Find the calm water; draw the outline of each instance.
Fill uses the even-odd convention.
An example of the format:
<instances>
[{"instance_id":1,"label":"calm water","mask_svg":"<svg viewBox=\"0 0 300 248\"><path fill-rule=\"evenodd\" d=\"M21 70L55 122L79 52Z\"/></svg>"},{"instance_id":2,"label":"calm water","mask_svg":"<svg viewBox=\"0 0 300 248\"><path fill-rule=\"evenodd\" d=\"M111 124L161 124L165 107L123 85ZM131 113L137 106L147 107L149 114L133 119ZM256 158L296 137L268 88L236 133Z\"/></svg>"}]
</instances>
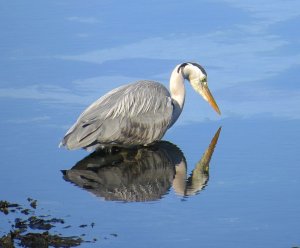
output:
<instances>
[{"instance_id":1,"label":"calm water","mask_svg":"<svg viewBox=\"0 0 300 248\"><path fill-rule=\"evenodd\" d=\"M98 238L97 243L81 245L85 247L285 247L300 246L300 155L299 151L300 129L300 64L299 35L297 31L300 24L300 4L296 1L253 1L249 3L232 0L192 1L188 3L176 1L148 1L142 4L137 1L120 3L120 1L100 2L60 1L0 2L0 23L2 32L0 44L0 125L1 143L0 200L7 200L27 205L27 197L37 199L40 213L64 218L71 228L65 229L57 227L56 231L68 235L87 234L86 239ZM109 90L119 85L139 79L152 79L163 82L167 87L170 73L176 64L189 60L197 61L208 70L210 88L222 112L221 118L187 85L187 98L184 111L178 122L164 137L167 142L153 148L107 156L100 154L90 155L84 151L66 151L57 147L64 133L85 107ZM8 231L8 218L0 213L0 237ZM95 223L94 228L81 229L78 225Z\"/></svg>"}]
</instances>

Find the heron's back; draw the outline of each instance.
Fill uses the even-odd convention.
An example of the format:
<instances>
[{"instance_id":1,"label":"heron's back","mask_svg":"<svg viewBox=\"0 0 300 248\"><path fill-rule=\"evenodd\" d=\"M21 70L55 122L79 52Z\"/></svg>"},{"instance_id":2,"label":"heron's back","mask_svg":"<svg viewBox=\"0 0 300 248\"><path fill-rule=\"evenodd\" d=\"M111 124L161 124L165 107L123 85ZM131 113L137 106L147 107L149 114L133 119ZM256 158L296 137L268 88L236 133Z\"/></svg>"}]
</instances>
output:
<instances>
[{"instance_id":1,"label":"heron's back","mask_svg":"<svg viewBox=\"0 0 300 248\"><path fill-rule=\"evenodd\" d=\"M167 89L159 83L151 81L139 81L135 83L122 86L109 92L91 105L81 114L77 121L70 129L67 133L62 142L68 149L74 149L84 147L110 146L114 145L119 146L125 146L146 145L161 139L167 130L172 117L172 113L173 109L171 97Z\"/></svg>"}]
</instances>

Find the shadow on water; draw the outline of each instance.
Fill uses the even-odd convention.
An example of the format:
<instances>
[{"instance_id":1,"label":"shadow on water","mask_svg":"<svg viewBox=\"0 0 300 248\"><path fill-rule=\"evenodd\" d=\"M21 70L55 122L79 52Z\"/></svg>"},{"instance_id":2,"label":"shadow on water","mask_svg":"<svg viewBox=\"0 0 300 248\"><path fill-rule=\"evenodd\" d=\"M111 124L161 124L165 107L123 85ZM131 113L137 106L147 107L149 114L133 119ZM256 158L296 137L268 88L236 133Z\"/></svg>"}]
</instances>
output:
<instances>
[{"instance_id":1,"label":"shadow on water","mask_svg":"<svg viewBox=\"0 0 300 248\"><path fill-rule=\"evenodd\" d=\"M177 146L169 142L161 141L150 147L145 147L134 149L122 149L109 154L102 151L98 151L91 154L75 164L71 169L62 171L64 180L68 181L92 193L97 196L109 201L139 202L144 201L151 201L159 199L166 194L167 194L172 185L176 194L183 196L189 196L197 194L206 186L209 179L209 164L219 137L221 130L221 126L215 134L206 150L189 177L187 179L187 164L183 153Z\"/></svg>"}]
</instances>

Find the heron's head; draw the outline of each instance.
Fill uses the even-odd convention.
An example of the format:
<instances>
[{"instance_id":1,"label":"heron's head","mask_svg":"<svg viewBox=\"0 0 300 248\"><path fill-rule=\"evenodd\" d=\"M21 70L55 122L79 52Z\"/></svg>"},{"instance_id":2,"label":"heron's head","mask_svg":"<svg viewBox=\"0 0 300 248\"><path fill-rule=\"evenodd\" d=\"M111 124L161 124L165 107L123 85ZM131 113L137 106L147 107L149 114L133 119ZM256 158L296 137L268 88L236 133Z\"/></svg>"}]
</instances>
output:
<instances>
[{"instance_id":1,"label":"heron's head","mask_svg":"<svg viewBox=\"0 0 300 248\"><path fill-rule=\"evenodd\" d=\"M182 64L177 68L177 72L181 72L184 78L188 80L191 84L195 91L199 93L213 108L218 114L222 114L221 113L217 104L208 87L207 78L207 74L203 67L196 63L188 62Z\"/></svg>"}]
</instances>

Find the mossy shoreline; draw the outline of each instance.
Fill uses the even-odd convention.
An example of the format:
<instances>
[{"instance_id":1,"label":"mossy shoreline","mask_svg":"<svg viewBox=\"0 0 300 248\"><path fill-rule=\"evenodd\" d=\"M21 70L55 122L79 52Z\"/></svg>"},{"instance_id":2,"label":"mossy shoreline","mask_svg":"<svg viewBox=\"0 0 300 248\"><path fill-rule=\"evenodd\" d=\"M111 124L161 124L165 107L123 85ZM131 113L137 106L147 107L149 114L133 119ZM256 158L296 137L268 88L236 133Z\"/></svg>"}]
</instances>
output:
<instances>
[{"instance_id":1,"label":"mossy shoreline","mask_svg":"<svg viewBox=\"0 0 300 248\"><path fill-rule=\"evenodd\" d=\"M12 215L13 219L8 221L11 230L6 230L0 234L0 247L6 248L21 247L37 247L41 248L48 247L74 247L79 246L83 243L88 242L96 242L97 238L92 241L87 241L78 236L64 236L61 234L53 234L52 229L59 225L65 225L63 228L70 228L71 226L66 224L64 219L56 218L49 215L42 215L36 216L35 214L37 206L37 200L27 198L28 206L25 207L17 203L13 203L3 200L0 201L0 214L8 215ZM84 227L88 225L80 225ZM90 226L93 227L94 223Z\"/></svg>"}]
</instances>

